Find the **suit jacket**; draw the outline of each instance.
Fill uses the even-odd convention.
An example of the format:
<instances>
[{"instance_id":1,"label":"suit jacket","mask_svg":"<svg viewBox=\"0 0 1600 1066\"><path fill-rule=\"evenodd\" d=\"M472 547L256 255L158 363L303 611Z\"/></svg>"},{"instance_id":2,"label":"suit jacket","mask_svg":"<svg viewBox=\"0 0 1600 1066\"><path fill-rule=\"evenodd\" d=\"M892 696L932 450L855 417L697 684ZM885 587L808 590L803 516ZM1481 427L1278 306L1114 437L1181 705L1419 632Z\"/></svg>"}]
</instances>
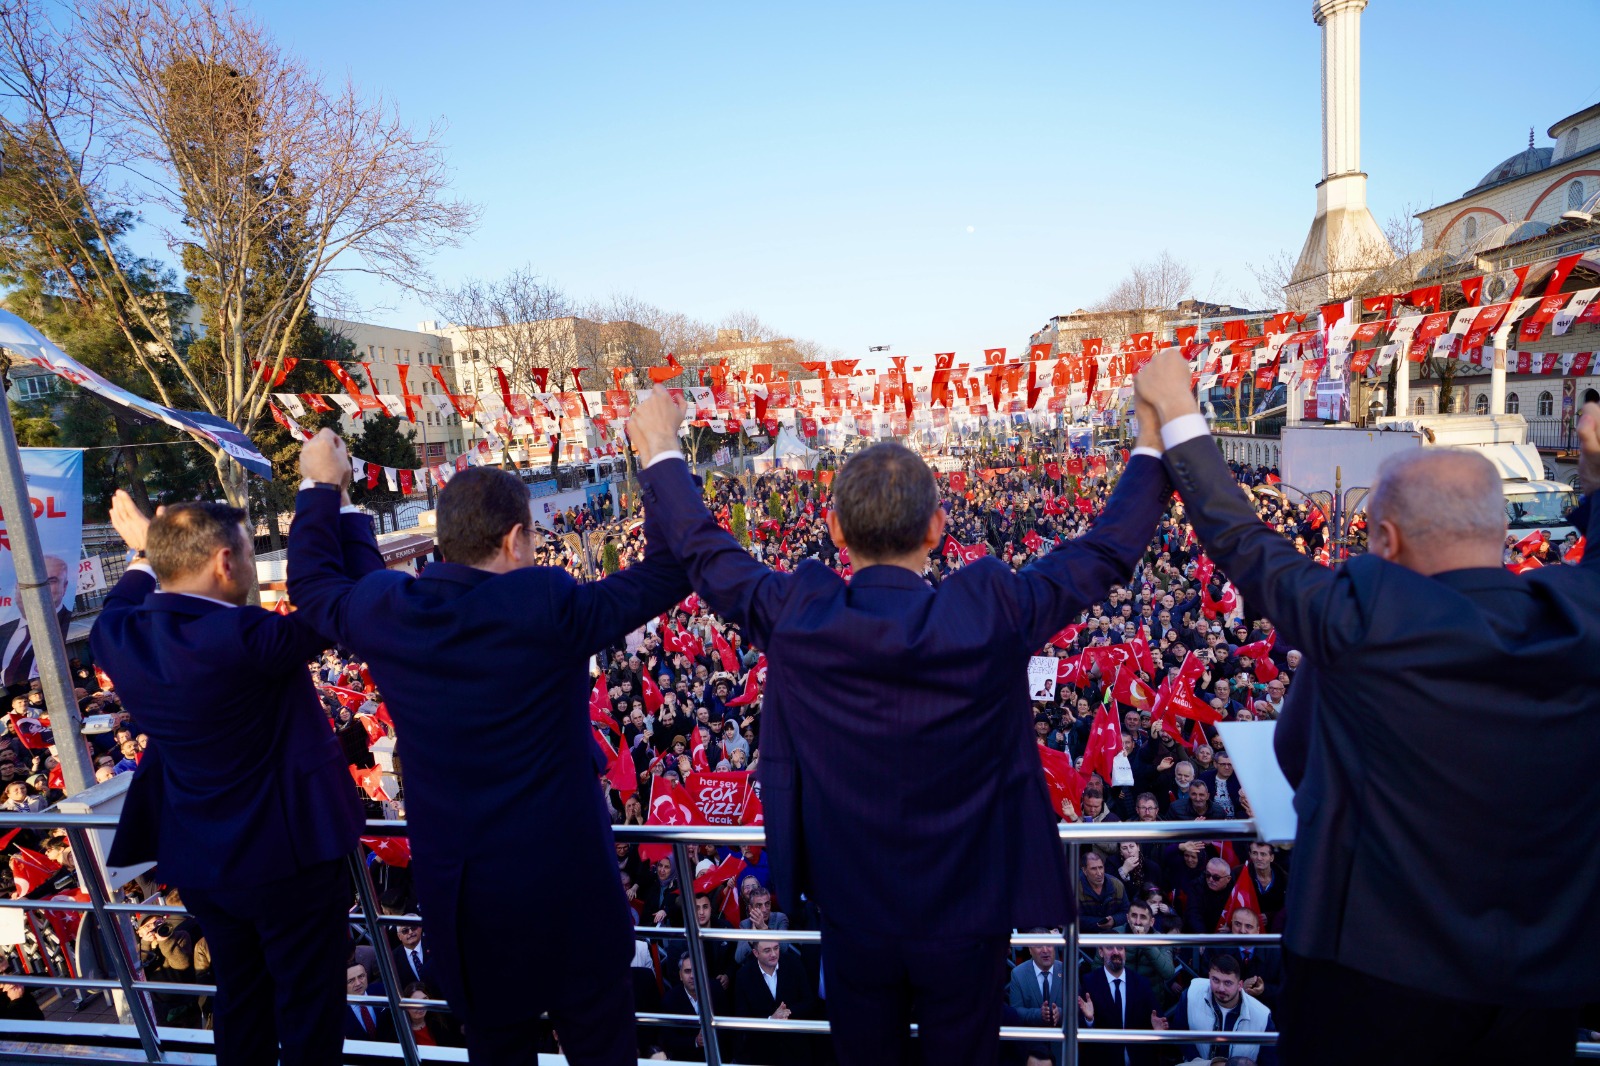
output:
<instances>
[{"instance_id":1,"label":"suit jacket","mask_svg":"<svg viewBox=\"0 0 1600 1066\"><path fill-rule=\"evenodd\" d=\"M618 877L608 805L595 780L602 768L587 714L588 658L688 595L689 583L663 547L656 516L646 516L646 559L602 581L581 585L560 569L533 567L498 575L459 564L432 562L419 577L384 569L369 522L340 523L338 493L324 486L300 491L288 548L288 588L297 613L367 663L396 725L398 755L403 764L414 881L438 984L464 1026L476 1016L508 1018L590 988L613 968L619 979L634 954L631 914ZM461 944L458 926L494 927L494 943ZM503 901L503 919L496 926L475 900ZM464 947L473 953L470 997L460 961ZM563 965L528 971L524 959L564 959Z\"/></svg>"},{"instance_id":2,"label":"suit jacket","mask_svg":"<svg viewBox=\"0 0 1600 1066\"><path fill-rule=\"evenodd\" d=\"M793 574L776 573L751 558L708 514L683 462L664 461L640 472L646 510L659 514L671 545L703 598L769 656L763 699L759 774L776 896L792 913L804 892L842 929L937 931L946 936L1000 935L1018 927L1060 925L1073 916L1070 886L1031 726L1026 676L1027 659L1079 611L1129 575L1152 535L1169 490L1160 461L1137 455L1130 463L1104 515L1090 532L1015 573L996 559L983 559L946 578L936 590L907 569L879 565L857 571L848 583L817 561L803 562ZM917 891L906 892L907 870L916 871Z\"/></svg>"},{"instance_id":3,"label":"suit jacket","mask_svg":"<svg viewBox=\"0 0 1600 1066\"><path fill-rule=\"evenodd\" d=\"M0 682L7 688L26 687L37 656L31 638L21 647L14 663L0 662ZM0 626L0 656L5 651L23 620L20 614L16 618ZM72 607L64 605L56 610L56 621L64 640L66 636L73 616Z\"/></svg>"},{"instance_id":4,"label":"suit jacket","mask_svg":"<svg viewBox=\"0 0 1600 1066\"><path fill-rule=\"evenodd\" d=\"M662 1031L661 1045L675 1061L705 1061L705 1052L703 1047L697 1045L698 1029L674 1027ZM663 1013L697 1016L697 1009L680 983L673 982L664 995L661 1009ZM714 980L710 982L712 1012L714 1016L727 1014L727 996L719 983Z\"/></svg>"},{"instance_id":5,"label":"suit jacket","mask_svg":"<svg viewBox=\"0 0 1600 1066\"><path fill-rule=\"evenodd\" d=\"M1600 880L1600 779L1591 765L1600 744L1600 551L1577 566L1548 567L1519 576L1497 567L1459 570L1426 577L1368 554L1332 570L1309 560L1260 522L1209 437L1170 448L1165 457L1200 539L1252 608L1263 612L1304 656L1276 732L1277 756L1296 791L1298 824L1284 944L1302 956L1325 959L1413 988L1469 1001L1573 1006L1600 998L1600 926L1591 911ZM1495 781L1540 782L1560 803L1492 802ZM1500 841L1515 841L1517 862L1499 861ZM1599 507L1590 510L1588 537L1600 540Z\"/></svg>"},{"instance_id":6,"label":"suit jacket","mask_svg":"<svg viewBox=\"0 0 1600 1066\"><path fill-rule=\"evenodd\" d=\"M1016 1011L1018 1025L1042 1025L1043 998L1038 968L1031 956L1012 968L1007 990L1007 1004ZM1051 1002L1059 1009L1064 1008L1064 968L1059 959L1053 963L1051 971Z\"/></svg>"},{"instance_id":7,"label":"suit jacket","mask_svg":"<svg viewBox=\"0 0 1600 1066\"><path fill-rule=\"evenodd\" d=\"M350 1040L391 1041L397 1039L389 1009L378 1007L367 1007L375 1017L374 1033L367 1033L357 1014L358 1006L347 1004L342 1014L342 1028L345 1039Z\"/></svg>"},{"instance_id":8,"label":"suit jacket","mask_svg":"<svg viewBox=\"0 0 1600 1066\"><path fill-rule=\"evenodd\" d=\"M810 1015L814 1001L814 985L802 962L789 953L781 953L777 976L778 993L775 998L769 990L756 960L752 956L740 969L734 979L734 1014L745 1017L769 1018L781 1003L789 1007L793 1019L805 1019ZM742 1041L738 1061L779 1065L809 1062L806 1038L787 1034L751 1033Z\"/></svg>"},{"instance_id":9,"label":"suit jacket","mask_svg":"<svg viewBox=\"0 0 1600 1066\"><path fill-rule=\"evenodd\" d=\"M151 739L129 787L110 854L113 866L157 860L162 878L184 888L232 888L284 880L306 866L347 856L355 849L363 818L353 783L315 693L306 665L327 643L301 617L278 615L255 606L229 607L190 596L155 592L155 578L141 568L128 570L110 593L89 638L95 659L115 680L124 705Z\"/></svg>"},{"instance_id":10,"label":"suit jacket","mask_svg":"<svg viewBox=\"0 0 1600 1066\"><path fill-rule=\"evenodd\" d=\"M1159 1008L1153 988L1144 976L1129 969L1124 969L1122 990L1125 1003L1125 1025L1118 1020L1108 975L1102 966L1085 975L1081 984L1081 991L1089 996L1094 1005L1093 1028L1104 1029L1151 1030L1151 1014ZM1152 1066L1157 1060L1157 1048L1137 1045L1085 1043L1078 1048L1081 1066L1123 1066L1123 1051L1128 1051L1130 1066Z\"/></svg>"}]
</instances>

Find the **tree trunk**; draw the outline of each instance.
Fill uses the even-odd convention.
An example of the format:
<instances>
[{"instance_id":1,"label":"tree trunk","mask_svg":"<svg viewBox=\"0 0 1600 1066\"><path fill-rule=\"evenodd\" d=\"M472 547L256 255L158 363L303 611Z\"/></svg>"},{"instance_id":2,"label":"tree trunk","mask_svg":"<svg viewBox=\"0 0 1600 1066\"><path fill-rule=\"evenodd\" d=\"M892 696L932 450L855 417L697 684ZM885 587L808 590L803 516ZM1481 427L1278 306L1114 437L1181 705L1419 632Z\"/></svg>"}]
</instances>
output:
<instances>
[{"instance_id":1,"label":"tree trunk","mask_svg":"<svg viewBox=\"0 0 1600 1066\"><path fill-rule=\"evenodd\" d=\"M231 505L245 510L248 523L249 515L248 471L225 452L220 450L213 454L214 465L227 502Z\"/></svg>"}]
</instances>

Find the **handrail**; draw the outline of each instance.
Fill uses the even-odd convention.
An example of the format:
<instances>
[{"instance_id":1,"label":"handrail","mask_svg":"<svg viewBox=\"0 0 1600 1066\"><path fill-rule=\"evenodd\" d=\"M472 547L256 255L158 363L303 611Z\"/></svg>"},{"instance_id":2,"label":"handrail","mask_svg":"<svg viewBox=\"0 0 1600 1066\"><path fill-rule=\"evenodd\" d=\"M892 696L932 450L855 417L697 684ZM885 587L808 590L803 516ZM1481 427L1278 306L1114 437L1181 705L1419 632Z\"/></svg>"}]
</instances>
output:
<instances>
[{"instance_id":1,"label":"handrail","mask_svg":"<svg viewBox=\"0 0 1600 1066\"><path fill-rule=\"evenodd\" d=\"M186 914L182 907L155 904L113 903L88 839L88 830L115 828L119 819L112 815L50 813L30 814L0 811L0 828L65 828L78 861L77 872L90 900L0 900L0 907L88 913L115 975L97 978L7 974L5 981L25 987L74 988L92 992L122 992L132 1024L94 1026L137 1043L147 1063L168 1061L148 995L212 995L215 985L151 981L138 971L137 956L125 939L126 926L116 919L129 914ZM1257 839L1254 825L1249 819L1193 822L1115 822L1061 825L1058 832L1074 878L1082 844ZM1279 935L1080 933L1073 921L1060 934L1015 932L1009 939L1012 947L1053 946L1064 949L1063 959L1076 960L1078 949L1128 944L1155 946L1262 945L1279 943ZM714 1016L709 997L701 997L698 1016L637 1011L640 1025L697 1028L705 1035L706 1061L714 1066L722 1061L718 1033L755 1032L825 1035L831 1031L826 1021ZM1068 1066L1075 1066L1078 1044L1275 1044L1278 1034L1094 1029L1077 1032L1077 1009L1068 1008L1060 1034ZM681 878L690 868L687 844L702 843L724 847L759 846L766 842L761 826L641 826L613 825L615 839L633 843L670 843ZM750 942L760 940L807 944L820 943L820 931L700 928L692 922L682 926L638 927L639 939L684 939L698 974L708 974L704 942ZM362 922L373 945L384 945L383 926L421 923L419 916L379 914L364 850L348 857L361 907L349 919ZM388 1007L398 1019L404 1009L448 1010L443 1000L402 1000L391 954L376 952L385 995L347 996L348 1002ZM397 1058L408 1066L420 1066L424 1059L406 1025L397 1025ZM1053 1041L1052 1030L1003 1025L998 1036L1005 1041ZM88 1031L83 1023L26 1023L30 1038L46 1031L68 1038ZM408 831L404 820L369 820L366 836L396 836ZM1075 1003L1078 995L1078 966L1064 966L1063 1003ZM1600 1043L1577 1046L1577 1058L1600 1059ZM0 1039L22 1030L0 1022Z\"/></svg>"}]
</instances>

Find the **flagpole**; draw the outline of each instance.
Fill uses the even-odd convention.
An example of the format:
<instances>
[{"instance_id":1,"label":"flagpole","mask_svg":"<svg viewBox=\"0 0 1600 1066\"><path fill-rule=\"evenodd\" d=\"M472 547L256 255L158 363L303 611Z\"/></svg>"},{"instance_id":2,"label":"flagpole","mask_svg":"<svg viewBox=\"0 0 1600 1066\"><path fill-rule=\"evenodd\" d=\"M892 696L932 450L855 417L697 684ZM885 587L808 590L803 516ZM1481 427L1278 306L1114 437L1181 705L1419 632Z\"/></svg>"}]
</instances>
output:
<instances>
[{"instance_id":1,"label":"flagpole","mask_svg":"<svg viewBox=\"0 0 1600 1066\"><path fill-rule=\"evenodd\" d=\"M9 399L0 398L0 513L5 517L17 583L16 597L32 641L36 662L68 796L83 792L95 784L82 739L82 721L72 684L64 640L57 619L46 566L9 410ZM10 355L0 347L0 391L9 391Z\"/></svg>"}]
</instances>

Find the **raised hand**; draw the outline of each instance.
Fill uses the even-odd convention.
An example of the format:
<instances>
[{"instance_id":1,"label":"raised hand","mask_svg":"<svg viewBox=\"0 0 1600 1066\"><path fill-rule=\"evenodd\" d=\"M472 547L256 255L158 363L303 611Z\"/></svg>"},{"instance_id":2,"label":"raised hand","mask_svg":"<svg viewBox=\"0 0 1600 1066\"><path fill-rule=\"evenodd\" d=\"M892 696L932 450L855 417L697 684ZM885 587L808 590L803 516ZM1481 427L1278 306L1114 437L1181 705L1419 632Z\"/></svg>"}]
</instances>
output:
<instances>
[{"instance_id":1,"label":"raised hand","mask_svg":"<svg viewBox=\"0 0 1600 1066\"><path fill-rule=\"evenodd\" d=\"M679 448L677 431L686 413L686 404L680 399L675 399L667 388L657 385L651 391L648 397L634 407L626 424L627 435L639 457L640 465L646 464L658 454L675 451Z\"/></svg>"},{"instance_id":2,"label":"raised hand","mask_svg":"<svg viewBox=\"0 0 1600 1066\"><path fill-rule=\"evenodd\" d=\"M1155 1011L1151 1011L1151 1027L1153 1030L1164 1031L1170 1028L1168 1019Z\"/></svg>"},{"instance_id":3,"label":"raised hand","mask_svg":"<svg viewBox=\"0 0 1600 1066\"><path fill-rule=\"evenodd\" d=\"M1136 405L1141 403L1153 410L1163 424L1186 414L1201 412L1191 388L1189 364L1175 348L1167 348L1158 353L1135 378L1135 393Z\"/></svg>"},{"instance_id":4,"label":"raised hand","mask_svg":"<svg viewBox=\"0 0 1600 1066\"><path fill-rule=\"evenodd\" d=\"M337 485L342 491L348 489L352 475L352 469L343 439L331 429L325 427L302 446L299 463L302 477L318 483Z\"/></svg>"},{"instance_id":5,"label":"raised hand","mask_svg":"<svg viewBox=\"0 0 1600 1066\"><path fill-rule=\"evenodd\" d=\"M110 519L114 528L126 544L135 551L145 551L150 519L143 514L126 491L119 488L114 494L110 509Z\"/></svg>"},{"instance_id":6,"label":"raised hand","mask_svg":"<svg viewBox=\"0 0 1600 1066\"><path fill-rule=\"evenodd\" d=\"M1093 1022L1094 1018L1094 1005L1091 997L1087 994L1083 994L1079 996L1078 1003L1082 1014L1086 1021Z\"/></svg>"}]
</instances>

